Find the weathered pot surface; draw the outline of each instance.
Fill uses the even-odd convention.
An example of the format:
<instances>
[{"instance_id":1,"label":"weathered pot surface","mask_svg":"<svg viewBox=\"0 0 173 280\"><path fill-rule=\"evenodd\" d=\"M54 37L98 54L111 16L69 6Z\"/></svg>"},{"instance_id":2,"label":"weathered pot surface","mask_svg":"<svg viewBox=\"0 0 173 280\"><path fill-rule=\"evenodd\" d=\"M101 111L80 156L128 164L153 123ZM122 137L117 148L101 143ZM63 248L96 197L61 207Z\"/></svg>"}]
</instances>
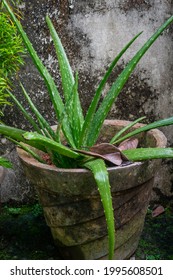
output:
<instances>
[{"instance_id":1,"label":"weathered pot surface","mask_svg":"<svg viewBox=\"0 0 173 280\"><path fill-rule=\"evenodd\" d=\"M24 151L18 148L18 153L24 167L26 174L36 188L39 196L39 199L43 207L47 224L50 226L52 234L56 244L60 247L62 247L61 252L64 257L70 259L106 259L108 254L108 244L107 231L104 213L95 181L90 171L83 169L64 169L44 164L39 163ZM112 195L115 218L116 234L116 245L114 259L127 259L136 250L144 222L145 216L149 201L150 195L154 180L154 176L160 164L161 160L154 160L152 161L138 162L123 166L108 168ZM138 136L141 143L151 147L166 147L166 139L162 132L156 129L139 136ZM106 120L103 129L104 134L101 134L100 141L104 142L108 142L116 132L129 123L125 121ZM135 128L140 126L142 124L137 124Z\"/></svg>"}]
</instances>

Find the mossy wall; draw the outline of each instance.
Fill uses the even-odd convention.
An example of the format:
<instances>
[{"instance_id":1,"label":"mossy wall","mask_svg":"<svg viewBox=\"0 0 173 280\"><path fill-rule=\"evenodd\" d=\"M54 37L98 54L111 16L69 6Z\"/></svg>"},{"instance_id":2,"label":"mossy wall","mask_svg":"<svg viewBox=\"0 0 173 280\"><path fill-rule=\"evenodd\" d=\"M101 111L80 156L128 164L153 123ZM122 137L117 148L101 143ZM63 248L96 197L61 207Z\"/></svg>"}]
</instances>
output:
<instances>
[{"instance_id":1,"label":"mossy wall","mask_svg":"<svg viewBox=\"0 0 173 280\"><path fill-rule=\"evenodd\" d=\"M55 52L53 48L45 21L45 15L48 13L60 35L74 70L78 70L80 81L79 85L82 104L85 112L92 97L97 83L103 74L107 66L118 52L134 35L143 30L143 33L133 46L122 59L117 68L110 81L117 75L134 53L141 45L154 31L159 26L173 13L172 1L136 0L119 0L115 1L111 0L92 1L74 0L42 0L38 1L32 0L22 0L19 6L23 15L22 23L39 55L53 74L55 78L57 85L60 86L59 76L57 73L58 68L55 57ZM171 116L173 113L172 99L173 93L173 51L172 45L173 33L173 26L170 26L151 48L137 67L109 114L109 118L117 118L133 120L141 116L147 116L147 122ZM55 119L54 113L50 103L48 95L40 77L29 57L26 57L26 64L21 70L17 79L22 81L32 98L46 118L53 124ZM15 152L6 140L2 139L2 154L6 150L8 155L15 162L14 171L6 172L1 188L1 200L6 201L9 199L29 199L33 196L30 190L30 185L21 174L20 167L15 155ZM153 193L153 198L160 197L165 200L172 195L172 161L163 162L163 168L159 170L156 184L157 188ZM25 129L29 127L18 110L14 106L6 108L4 121L10 125L15 125ZM168 138L168 144L173 146L173 129L169 127L163 130ZM22 96L20 88L15 81L15 89L16 96L22 100ZM10 189L9 194L5 193Z\"/></svg>"}]
</instances>

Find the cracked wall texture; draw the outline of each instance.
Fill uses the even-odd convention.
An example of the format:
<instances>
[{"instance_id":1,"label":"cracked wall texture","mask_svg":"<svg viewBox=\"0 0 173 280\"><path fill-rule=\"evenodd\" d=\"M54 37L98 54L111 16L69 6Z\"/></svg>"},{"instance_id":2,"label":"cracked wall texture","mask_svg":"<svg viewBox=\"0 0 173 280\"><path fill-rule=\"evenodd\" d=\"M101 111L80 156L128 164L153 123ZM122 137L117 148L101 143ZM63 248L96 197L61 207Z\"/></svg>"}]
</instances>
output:
<instances>
[{"instance_id":1,"label":"cracked wall texture","mask_svg":"<svg viewBox=\"0 0 173 280\"><path fill-rule=\"evenodd\" d=\"M45 21L45 15L48 14L51 18L61 38L67 52L74 71L78 70L80 80L79 85L81 101L85 112L88 107L97 85L108 65L127 42L140 31L144 31L137 40L120 61L116 70L113 74L106 88L106 91L112 82L133 55L145 41L156 29L160 25L173 13L173 0L156 1L152 0L106 0L96 1L90 0L86 1L78 0L43 0L37 1L33 0L21 1L20 7L23 14L23 18L22 23L29 37L41 58L53 75L61 91L59 75L57 73L58 67L56 62L55 53ZM154 44L143 58L131 76L124 89L113 106L108 118L117 118L133 120L144 115L147 117L147 122L171 116L173 115L173 39L173 26L170 26ZM26 64L20 71L18 79L20 79L30 94L33 100L44 114L51 124L55 124L55 117L47 92L37 71L33 65L30 58L26 56ZM172 161L165 161L157 179L157 187L161 189L162 199L172 196ZM10 125L15 125L27 129L29 127L15 106L5 108L5 122ZM165 133L168 139L168 144L173 146L173 130L171 127L162 129ZM10 152L9 143L3 139L2 144L2 152L6 148L6 153L10 158ZM16 82L15 91L17 97L23 102L24 101L19 87ZM23 188L15 174L14 187ZM29 196L28 182L27 186L28 192L24 195ZM156 197L153 191L153 198Z\"/></svg>"}]
</instances>

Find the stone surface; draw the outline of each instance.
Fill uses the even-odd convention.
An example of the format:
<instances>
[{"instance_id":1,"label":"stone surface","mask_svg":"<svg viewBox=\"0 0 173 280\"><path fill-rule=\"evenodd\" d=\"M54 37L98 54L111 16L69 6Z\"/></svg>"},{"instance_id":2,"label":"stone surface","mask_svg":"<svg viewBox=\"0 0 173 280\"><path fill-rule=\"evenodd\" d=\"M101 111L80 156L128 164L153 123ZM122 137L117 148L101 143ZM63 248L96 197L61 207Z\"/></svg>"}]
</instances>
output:
<instances>
[{"instance_id":1,"label":"stone surface","mask_svg":"<svg viewBox=\"0 0 173 280\"><path fill-rule=\"evenodd\" d=\"M22 23L28 35L42 60L54 76L57 84L61 91L59 75L57 73L58 66L56 62L55 53L45 21L45 15L48 14L51 18L62 40L74 70L78 70L80 80L79 84L81 101L85 112L90 102L97 84L108 65L114 57L120 50L134 35L143 30L142 34L123 58L119 64L106 89L107 90L114 78L120 71L134 53L141 45L154 31L163 22L173 13L173 8L171 1L137 0L119 0L115 1L111 0L92 1L76 0L43 0L39 1L31 0L22 0L20 3L20 8L23 15ZM171 25L151 48L140 63L129 80L109 114L109 118L127 119L132 120L143 115L147 116L146 122L155 120L173 115L172 97L173 89L173 50L172 46L173 28ZM26 56L26 64L21 70L15 84L14 90L17 97L24 103L24 99L21 92L18 82L19 78L25 86L34 101L46 118L52 124L56 123L55 116L44 85L37 71L33 65L30 58ZM165 163L164 167L158 174L157 184L160 191L155 191L153 198L157 199L162 196L172 196L172 173L173 165L171 161ZM7 124L17 126L26 129L30 129L30 127L16 107L5 107L5 116L4 120ZM7 188L13 186L20 189L25 189L25 185L21 186L21 174L17 164L15 171L15 175L8 179ZM169 145L173 145L173 130L169 128L164 128L163 130L168 138ZM2 153L5 153L6 145L2 144ZM14 176L16 179L14 184Z\"/></svg>"},{"instance_id":2,"label":"stone surface","mask_svg":"<svg viewBox=\"0 0 173 280\"><path fill-rule=\"evenodd\" d=\"M12 169L8 169L0 167L0 202L3 203L10 203L11 205L15 205L23 203L34 202L36 199L36 195L34 190L30 183L27 179L23 172L23 170L18 157L14 148L13 148L5 154L6 158L7 158L13 163L13 167Z\"/></svg>"},{"instance_id":3,"label":"stone surface","mask_svg":"<svg viewBox=\"0 0 173 280\"><path fill-rule=\"evenodd\" d=\"M3 181L5 176L5 171L6 169L1 166L0 167L0 183L1 185Z\"/></svg>"}]
</instances>

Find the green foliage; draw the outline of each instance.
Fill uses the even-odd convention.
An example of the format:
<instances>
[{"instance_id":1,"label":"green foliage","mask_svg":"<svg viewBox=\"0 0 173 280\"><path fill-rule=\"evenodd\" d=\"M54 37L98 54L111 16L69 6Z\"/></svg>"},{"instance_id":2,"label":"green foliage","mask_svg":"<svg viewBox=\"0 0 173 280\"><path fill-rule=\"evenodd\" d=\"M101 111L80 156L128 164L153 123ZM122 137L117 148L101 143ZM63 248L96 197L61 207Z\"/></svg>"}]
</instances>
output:
<instances>
[{"instance_id":1,"label":"green foliage","mask_svg":"<svg viewBox=\"0 0 173 280\"><path fill-rule=\"evenodd\" d=\"M49 229L45 223L42 208L39 204L27 205L26 204L15 207L11 205L1 206L0 225L0 260L31 260L60 260L61 256L59 252L53 242Z\"/></svg>"},{"instance_id":2,"label":"green foliage","mask_svg":"<svg viewBox=\"0 0 173 280\"><path fill-rule=\"evenodd\" d=\"M117 143L121 142L140 133L143 132L149 131L149 130L165 126L168 126L173 124L173 117L169 117L171 118L167 118L162 120L156 121L147 125L144 126L134 130L134 131L128 133L122 137L121 138L119 137L120 135L115 139L115 138L111 140L111 144L113 142L114 144ZM129 125L128 129L130 127Z\"/></svg>"},{"instance_id":3,"label":"green foliage","mask_svg":"<svg viewBox=\"0 0 173 280\"><path fill-rule=\"evenodd\" d=\"M14 215L14 216L17 215L24 215L30 213L34 216L37 217L40 215L44 214L43 213L42 206L41 208L40 204L37 203L33 205L23 205L19 207L12 207L4 206L5 213L7 214Z\"/></svg>"},{"instance_id":4,"label":"green foliage","mask_svg":"<svg viewBox=\"0 0 173 280\"><path fill-rule=\"evenodd\" d=\"M9 96L7 92L6 93L6 88L7 90L9 86L8 85L7 79L3 78L3 74L1 68L0 70L0 108L2 108L2 106L6 105L4 104L10 105L10 101L9 103L8 100L7 100ZM1 109L0 110L0 117L3 116L3 113Z\"/></svg>"},{"instance_id":5,"label":"green foliage","mask_svg":"<svg viewBox=\"0 0 173 280\"><path fill-rule=\"evenodd\" d=\"M109 182L108 174L106 166L103 160L99 159L95 159L97 160L92 160L87 162L84 166L92 171L97 184L101 199L104 208L107 225L108 229L109 243L109 249L110 247L109 254L109 259L112 259L114 254L115 237L114 230L115 232L114 223L114 218L112 201L111 192L111 188Z\"/></svg>"},{"instance_id":6,"label":"green foliage","mask_svg":"<svg viewBox=\"0 0 173 280\"><path fill-rule=\"evenodd\" d=\"M24 49L22 39L20 35L19 35L16 27L11 20L8 14L4 13L5 12L0 12L0 55L1 53L0 60L0 69L2 69L5 77L18 71L21 64L23 64L23 60L21 56L22 53L23 55Z\"/></svg>"},{"instance_id":7,"label":"green foliage","mask_svg":"<svg viewBox=\"0 0 173 280\"><path fill-rule=\"evenodd\" d=\"M123 151L123 153L129 160L134 161L142 161L150 159L156 159L163 158L161 159L168 158L173 158L173 148L138 148L134 149L130 149Z\"/></svg>"},{"instance_id":8,"label":"green foliage","mask_svg":"<svg viewBox=\"0 0 173 280\"><path fill-rule=\"evenodd\" d=\"M173 245L172 241L173 229L173 211L172 207L168 208L165 208L165 212L160 215L156 217L152 217L152 210L149 209L148 213L147 213L145 221L144 228L139 244L136 254L135 254L137 259L158 260L172 260L173 258ZM165 205L169 205L167 201L165 201Z\"/></svg>"},{"instance_id":9,"label":"green foliage","mask_svg":"<svg viewBox=\"0 0 173 280\"><path fill-rule=\"evenodd\" d=\"M89 150L97 141L104 121L117 97L137 64L146 52L159 36L173 21L173 16L168 19L151 37L139 50L130 61L112 85L102 102L100 102L101 95L107 81L114 68L119 60L126 51L139 36L141 33L137 34L122 50L115 58L106 72L97 89L90 107L84 119L78 93L78 73L74 78L73 73L66 54L59 37L48 15L46 19L55 47L60 70L64 99L62 99L51 75L38 56L29 39L24 31L22 26L5 0L2 1L10 16L12 21L17 29L35 65L43 78L55 111L58 123L57 130L54 132L47 122L39 112L26 91L21 84L22 91L27 102L35 115L35 120L30 117L24 108L8 89L7 92L9 94L31 124L36 132L26 132L22 130L2 125L0 127L0 133L8 137L21 146L27 143L32 147L37 148L48 153L52 161L56 166L65 168L70 167L85 167L91 170L96 181L103 205L107 222L109 242L109 257L112 258L115 244L114 235L115 231L110 186L106 166L103 159L98 159L91 155L82 154L79 150ZM145 160L151 158L158 158L173 157L172 149L154 149L145 148L122 151L131 160ZM161 126L173 124L173 118L171 118L153 123L145 126L126 136L126 138L141 132ZM131 127L129 126L111 139L111 143L119 142L123 139L122 135ZM65 144L62 143L61 131L65 139ZM29 153L36 157L31 150L27 149ZM133 125L140 120L136 120Z\"/></svg>"},{"instance_id":10,"label":"green foliage","mask_svg":"<svg viewBox=\"0 0 173 280\"><path fill-rule=\"evenodd\" d=\"M6 104L9 105L8 98L9 97L7 91L5 90L10 88L10 83L9 78L19 70L20 66L24 63L23 60L23 56L25 52L25 50L22 39L18 32L16 27L12 21L11 20L10 16L4 11L2 7L0 9L0 108ZM0 109L0 116L4 115L3 114L2 109Z\"/></svg>"},{"instance_id":11,"label":"green foliage","mask_svg":"<svg viewBox=\"0 0 173 280\"><path fill-rule=\"evenodd\" d=\"M6 168L12 168L12 166L11 162L6 159L2 157L0 157L0 166L2 166Z\"/></svg>"}]
</instances>

